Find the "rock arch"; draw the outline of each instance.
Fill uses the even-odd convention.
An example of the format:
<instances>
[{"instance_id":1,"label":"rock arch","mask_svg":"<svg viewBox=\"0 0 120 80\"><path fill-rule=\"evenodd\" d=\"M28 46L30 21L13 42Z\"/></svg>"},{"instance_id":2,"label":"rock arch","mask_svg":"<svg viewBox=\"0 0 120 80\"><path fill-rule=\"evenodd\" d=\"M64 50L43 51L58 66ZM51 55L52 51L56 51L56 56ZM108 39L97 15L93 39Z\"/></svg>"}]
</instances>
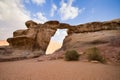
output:
<instances>
[{"instance_id":1,"label":"rock arch","mask_svg":"<svg viewBox=\"0 0 120 80\"><path fill-rule=\"evenodd\" d=\"M73 34L74 33L79 33L92 32L104 30L116 30L120 29L120 21L114 21L98 22L94 22L83 24L73 26L65 23L61 23L58 21L48 21L43 24L39 24L31 20L30 20L25 23L25 24L27 27L27 29L23 30L18 30L14 32L13 31L13 36L12 38L8 38L7 40L9 44L10 47L14 49L14 51L15 53L15 50L19 50L23 53L25 53L26 49L30 53L24 56L35 57L37 57L43 54L45 54L46 50L48 46L52 36L54 36L55 33L57 29L68 29L67 33L68 35L69 36ZM67 37L66 37L63 43L62 49L63 48L66 46L66 41L68 40Z\"/></svg>"}]
</instances>

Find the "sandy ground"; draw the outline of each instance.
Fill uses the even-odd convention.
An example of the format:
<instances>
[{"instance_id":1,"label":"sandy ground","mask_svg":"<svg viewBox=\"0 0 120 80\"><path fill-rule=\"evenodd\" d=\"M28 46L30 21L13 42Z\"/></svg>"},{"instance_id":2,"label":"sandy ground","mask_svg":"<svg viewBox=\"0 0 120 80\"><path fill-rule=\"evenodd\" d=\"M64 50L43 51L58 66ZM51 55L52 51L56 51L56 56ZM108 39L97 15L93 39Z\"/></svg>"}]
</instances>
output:
<instances>
[{"instance_id":1,"label":"sandy ground","mask_svg":"<svg viewBox=\"0 0 120 80\"><path fill-rule=\"evenodd\" d=\"M63 44L58 42L52 41L51 40L47 48L46 53L47 54L51 54L56 50L60 48L61 48L62 45Z\"/></svg>"},{"instance_id":2,"label":"sandy ground","mask_svg":"<svg viewBox=\"0 0 120 80\"><path fill-rule=\"evenodd\" d=\"M8 45L7 41L3 40L0 40L0 46L3 46Z\"/></svg>"},{"instance_id":3,"label":"sandy ground","mask_svg":"<svg viewBox=\"0 0 120 80\"><path fill-rule=\"evenodd\" d=\"M43 61L39 62L35 59L32 59L28 60L17 61L9 62L0 62L0 80L120 80L120 66L116 65L111 65L96 63L84 62L78 61L74 62L69 62L61 60Z\"/></svg>"}]
</instances>

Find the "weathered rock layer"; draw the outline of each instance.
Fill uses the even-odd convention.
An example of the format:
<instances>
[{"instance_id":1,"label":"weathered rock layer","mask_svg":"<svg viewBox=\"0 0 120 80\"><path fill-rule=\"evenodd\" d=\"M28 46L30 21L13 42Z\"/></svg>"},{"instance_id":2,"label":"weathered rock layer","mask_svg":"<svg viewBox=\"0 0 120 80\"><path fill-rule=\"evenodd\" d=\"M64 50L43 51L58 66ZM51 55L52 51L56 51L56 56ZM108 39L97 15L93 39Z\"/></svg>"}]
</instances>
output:
<instances>
[{"instance_id":1,"label":"weathered rock layer","mask_svg":"<svg viewBox=\"0 0 120 80\"><path fill-rule=\"evenodd\" d=\"M7 40L9 44L9 47L12 49L10 57L11 56L12 58L14 54L15 55L14 58L17 57L24 57L26 58L37 57L41 55L45 54L47 48L49 44L51 38L55 33L57 29L68 29L67 34L68 32L68 34L64 40L63 45L61 49L62 50L72 49L73 48L82 46L87 45L87 46L93 43L94 44L96 40L99 40L101 45L101 43L106 43L110 41L109 38L112 37L117 36L117 38L118 38L120 31L120 20L114 21L116 20L111 21L101 22L94 22L83 24L78 25L74 26L64 23L59 23L59 21L50 21L46 22L43 24L39 24L31 20L29 22L28 20L25 24L27 27L27 29L23 30L18 30L14 32L13 31L13 36L12 38L8 38ZM82 41L83 36L85 36L90 38L85 38L89 40L87 40L83 39ZM96 37L94 40L94 36L98 36L100 37ZM90 33L90 35L88 36L85 34L87 34ZM104 35L106 36L101 37L99 36ZM104 34L101 34L103 33L99 31L103 31ZM108 30L108 33L104 33L104 31L107 32ZM95 34L97 35L92 35ZM111 34L113 35L108 35ZM102 41L100 40L103 39ZM115 33L114 31L115 29ZM8 55L7 57L9 57ZM107 38L104 38L105 37Z\"/></svg>"}]
</instances>

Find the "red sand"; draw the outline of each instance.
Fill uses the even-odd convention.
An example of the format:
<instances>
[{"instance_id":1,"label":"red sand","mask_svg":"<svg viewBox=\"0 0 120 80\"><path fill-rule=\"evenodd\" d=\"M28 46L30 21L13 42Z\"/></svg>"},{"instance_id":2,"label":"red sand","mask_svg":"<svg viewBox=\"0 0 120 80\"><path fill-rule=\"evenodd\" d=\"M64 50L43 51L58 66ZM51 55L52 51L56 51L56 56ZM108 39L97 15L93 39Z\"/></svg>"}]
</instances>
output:
<instances>
[{"instance_id":1,"label":"red sand","mask_svg":"<svg viewBox=\"0 0 120 80\"><path fill-rule=\"evenodd\" d=\"M69 62L61 60L44 61L38 62L37 60L33 59L29 60L16 61L10 62L0 62L0 80L120 80L120 66L116 65L111 65L96 63L92 63L79 61L73 62Z\"/></svg>"}]
</instances>

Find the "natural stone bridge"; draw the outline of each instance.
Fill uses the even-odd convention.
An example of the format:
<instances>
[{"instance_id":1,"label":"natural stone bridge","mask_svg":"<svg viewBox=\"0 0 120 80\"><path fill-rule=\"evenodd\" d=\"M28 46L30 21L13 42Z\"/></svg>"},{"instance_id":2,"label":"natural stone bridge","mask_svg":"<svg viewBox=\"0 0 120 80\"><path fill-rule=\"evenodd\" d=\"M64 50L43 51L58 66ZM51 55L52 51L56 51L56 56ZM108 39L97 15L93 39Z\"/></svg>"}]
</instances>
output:
<instances>
[{"instance_id":1,"label":"natural stone bridge","mask_svg":"<svg viewBox=\"0 0 120 80\"><path fill-rule=\"evenodd\" d=\"M31 20L29 22L28 20L25 24L27 27L27 29L22 30L18 30L14 32L13 31L13 36L12 38L8 38L7 40L9 44L9 46L0 46L0 61L20 60L23 59L37 57L46 53L46 50L48 46L52 36L54 36L54 35L58 28L59 29L67 29L67 34L68 34L65 38L63 42L63 44L61 48L59 49L57 53L58 53L62 51L64 52L69 49L78 48L81 50L91 45L94 46L92 45L96 46L96 44L92 44L95 43L96 43L96 41L102 42L98 44L98 45L104 43L109 44L108 47L111 43L114 46L120 46L120 20L107 21L103 22L94 22L83 24L78 25L74 26L65 23L61 23L58 21L48 21L43 24L39 24ZM59 56L58 54L58 58L61 54L61 52ZM86 39L90 39L91 40L86 40ZM89 34L86 33L90 32L89 33ZM89 37L91 38L88 38Z\"/></svg>"},{"instance_id":2,"label":"natural stone bridge","mask_svg":"<svg viewBox=\"0 0 120 80\"><path fill-rule=\"evenodd\" d=\"M116 30L120 29L120 23L119 21L105 22L94 22L83 24L78 25L74 26L64 23L60 23L57 21L50 21L46 22L43 24L39 24L31 20L29 22L28 20L25 24L27 27L27 29L23 30L18 30L14 32L13 33L13 38L8 38L7 40L11 48L16 49L24 51L28 50L29 51L33 53L37 56L40 56L41 54L45 54L47 48L49 44L51 38L55 33L57 29L68 29L67 32L68 36L74 33L79 33L92 32L104 30ZM66 40L64 40L63 45L64 48L64 44Z\"/></svg>"}]
</instances>

